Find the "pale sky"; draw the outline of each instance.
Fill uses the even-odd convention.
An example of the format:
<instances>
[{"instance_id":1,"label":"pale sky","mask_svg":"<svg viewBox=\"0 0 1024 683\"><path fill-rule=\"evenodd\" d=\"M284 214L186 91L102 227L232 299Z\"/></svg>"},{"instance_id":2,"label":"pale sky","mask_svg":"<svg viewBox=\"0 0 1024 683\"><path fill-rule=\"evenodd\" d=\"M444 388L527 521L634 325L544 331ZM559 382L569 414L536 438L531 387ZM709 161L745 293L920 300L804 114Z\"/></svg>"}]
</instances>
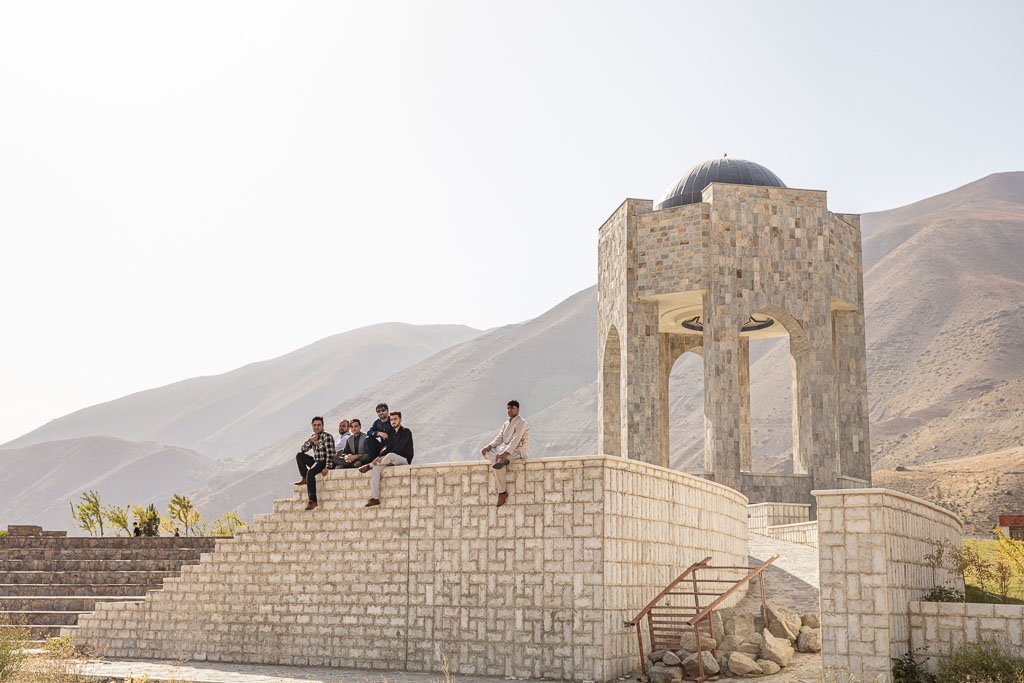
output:
<instances>
[{"instance_id":1,"label":"pale sky","mask_svg":"<svg viewBox=\"0 0 1024 683\"><path fill-rule=\"evenodd\" d=\"M377 322L457 323L486 328L528 319L596 281L597 228L625 197L656 198L689 165L724 154L765 164L792 187L826 189L833 211L864 212L897 207L1000 171L1024 170L1024 5L1018 2L880 3L850 2L486 2L74 2L0 3L0 444L72 410L196 375L214 374L285 353L332 334Z\"/></svg>"}]
</instances>

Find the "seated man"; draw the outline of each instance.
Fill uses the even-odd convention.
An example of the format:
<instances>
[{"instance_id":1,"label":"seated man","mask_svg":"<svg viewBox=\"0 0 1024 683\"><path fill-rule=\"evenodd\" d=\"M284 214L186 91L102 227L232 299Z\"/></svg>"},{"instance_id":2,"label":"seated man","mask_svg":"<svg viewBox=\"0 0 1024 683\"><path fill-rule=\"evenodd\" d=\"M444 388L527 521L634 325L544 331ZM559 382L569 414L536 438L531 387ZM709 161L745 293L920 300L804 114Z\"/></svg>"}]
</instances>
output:
<instances>
[{"instance_id":1,"label":"seated man","mask_svg":"<svg viewBox=\"0 0 1024 683\"><path fill-rule=\"evenodd\" d=\"M393 429L393 433L382 446L382 453L370 463L364 465L358 470L363 473L373 470L371 482L371 496L365 507L380 505L380 481L384 467L395 465L406 465L411 464L414 454L413 440L411 431L403 427L401 423L402 416L400 411L390 412L390 424Z\"/></svg>"},{"instance_id":2,"label":"seated man","mask_svg":"<svg viewBox=\"0 0 1024 683\"><path fill-rule=\"evenodd\" d=\"M333 436L329 433L324 431L323 417L317 416L312 419L313 434L305 441L296 456L296 460L301 478L295 485L306 485L309 501L305 509L309 511L317 507L316 480L316 475L325 469L335 454L335 446ZM310 449L314 450L312 456L307 454Z\"/></svg>"},{"instance_id":3,"label":"seated man","mask_svg":"<svg viewBox=\"0 0 1024 683\"><path fill-rule=\"evenodd\" d=\"M344 461L341 456L344 446L350 435L350 424L349 420L342 418L339 423L339 436L335 443L336 449L336 454L327 462L327 469L324 473L324 477L328 475L330 470L337 467L341 467Z\"/></svg>"},{"instance_id":4,"label":"seated man","mask_svg":"<svg viewBox=\"0 0 1024 683\"><path fill-rule=\"evenodd\" d=\"M383 452L383 448L389 438L394 434L394 430L390 422L388 405L385 403L379 403L376 407L377 418L373 423L367 433L370 439L367 443L367 451L375 458Z\"/></svg>"},{"instance_id":5,"label":"seated man","mask_svg":"<svg viewBox=\"0 0 1024 683\"><path fill-rule=\"evenodd\" d=\"M367 434L361 432L361 421L357 418L353 418L350 422L350 432L345 445L341 452L338 467L344 469L356 468L368 463L374 459L368 449L368 443L370 439Z\"/></svg>"},{"instance_id":6,"label":"seated man","mask_svg":"<svg viewBox=\"0 0 1024 683\"><path fill-rule=\"evenodd\" d=\"M505 468L513 461L524 461L528 458L529 436L529 424L519 415L520 409L519 402L511 399L507 404L507 411L508 419L504 423L495 438L481 450L482 456L491 463L494 471L498 492L497 507L503 506L507 499L507 473Z\"/></svg>"}]
</instances>

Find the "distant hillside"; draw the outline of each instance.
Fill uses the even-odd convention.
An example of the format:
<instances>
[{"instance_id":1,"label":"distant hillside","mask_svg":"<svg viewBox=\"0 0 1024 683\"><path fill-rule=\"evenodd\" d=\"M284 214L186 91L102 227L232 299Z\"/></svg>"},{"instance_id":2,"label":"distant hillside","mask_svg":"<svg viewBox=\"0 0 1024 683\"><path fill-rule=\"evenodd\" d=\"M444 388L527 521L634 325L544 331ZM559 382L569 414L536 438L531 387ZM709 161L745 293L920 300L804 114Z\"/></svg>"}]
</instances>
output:
<instances>
[{"instance_id":1,"label":"distant hillside","mask_svg":"<svg viewBox=\"0 0 1024 683\"><path fill-rule=\"evenodd\" d=\"M194 378L131 395L66 415L0 447L7 448L85 436L113 436L132 441L154 441L192 449L214 459L243 457L299 425L307 424L311 416L325 411L370 385L443 349L476 337L481 331L458 325L420 326L386 322L329 337L278 358L254 363L218 376Z\"/></svg>"},{"instance_id":2,"label":"distant hillside","mask_svg":"<svg viewBox=\"0 0 1024 683\"><path fill-rule=\"evenodd\" d=\"M991 529L997 524L999 514L1024 514L1024 447L1016 447L991 453L963 458L950 459L910 468L906 471L887 469L875 470L874 481L876 485L903 491L947 506L964 517L967 533L972 536L991 538Z\"/></svg>"},{"instance_id":3,"label":"distant hillside","mask_svg":"<svg viewBox=\"0 0 1024 683\"><path fill-rule=\"evenodd\" d=\"M72 524L69 502L78 500L84 491L92 489L100 492L103 503L120 505L157 503L162 513L171 494L190 491L214 474L217 463L190 450L153 443L137 443L109 437L83 437L74 439L0 450L0 527L18 523L42 525L51 529L70 529Z\"/></svg>"}]
</instances>

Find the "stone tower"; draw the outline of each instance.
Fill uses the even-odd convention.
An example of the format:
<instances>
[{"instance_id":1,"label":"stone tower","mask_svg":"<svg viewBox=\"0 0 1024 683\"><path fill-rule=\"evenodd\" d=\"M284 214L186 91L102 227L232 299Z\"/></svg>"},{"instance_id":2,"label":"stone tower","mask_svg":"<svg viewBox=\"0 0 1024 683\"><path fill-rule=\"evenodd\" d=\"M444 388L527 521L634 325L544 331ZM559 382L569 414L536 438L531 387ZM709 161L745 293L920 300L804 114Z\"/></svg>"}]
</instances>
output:
<instances>
[{"instance_id":1,"label":"stone tower","mask_svg":"<svg viewBox=\"0 0 1024 683\"><path fill-rule=\"evenodd\" d=\"M694 166L670 187L661 201L626 199L606 221L599 232L599 446L602 452L669 466L668 382L672 367L681 354L691 351L704 357L705 476L744 492L752 502L812 503L811 490L868 486L871 479L866 379L860 215L830 213L824 191L788 189L768 168L736 159L719 159ZM792 474L756 474L751 472L749 340L788 335L791 350L793 417Z\"/></svg>"}]
</instances>

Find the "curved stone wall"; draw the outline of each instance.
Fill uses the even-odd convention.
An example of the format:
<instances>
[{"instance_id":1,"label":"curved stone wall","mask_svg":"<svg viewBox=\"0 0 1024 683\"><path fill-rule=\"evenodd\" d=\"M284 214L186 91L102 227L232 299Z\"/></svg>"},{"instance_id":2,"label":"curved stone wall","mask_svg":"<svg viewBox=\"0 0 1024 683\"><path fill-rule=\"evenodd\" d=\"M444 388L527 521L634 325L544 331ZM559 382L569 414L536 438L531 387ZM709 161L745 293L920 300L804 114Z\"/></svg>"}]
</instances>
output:
<instances>
[{"instance_id":1,"label":"curved stone wall","mask_svg":"<svg viewBox=\"0 0 1024 683\"><path fill-rule=\"evenodd\" d=\"M747 500L742 494L710 481L636 461L603 456L533 460L510 470L509 504L496 510L490 470L484 463L458 463L389 468L383 479L383 505L364 509L369 476L337 471L321 485L320 508L307 514L298 488L291 499L275 501L274 511L229 540L140 603L108 603L80 619L75 641L107 656L371 668L382 670L439 671L446 660L455 675L484 675L603 681L615 679L637 667L635 631L622 625L688 565L710 555L718 565L747 565Z\"/></svg>"}]
</instances>

